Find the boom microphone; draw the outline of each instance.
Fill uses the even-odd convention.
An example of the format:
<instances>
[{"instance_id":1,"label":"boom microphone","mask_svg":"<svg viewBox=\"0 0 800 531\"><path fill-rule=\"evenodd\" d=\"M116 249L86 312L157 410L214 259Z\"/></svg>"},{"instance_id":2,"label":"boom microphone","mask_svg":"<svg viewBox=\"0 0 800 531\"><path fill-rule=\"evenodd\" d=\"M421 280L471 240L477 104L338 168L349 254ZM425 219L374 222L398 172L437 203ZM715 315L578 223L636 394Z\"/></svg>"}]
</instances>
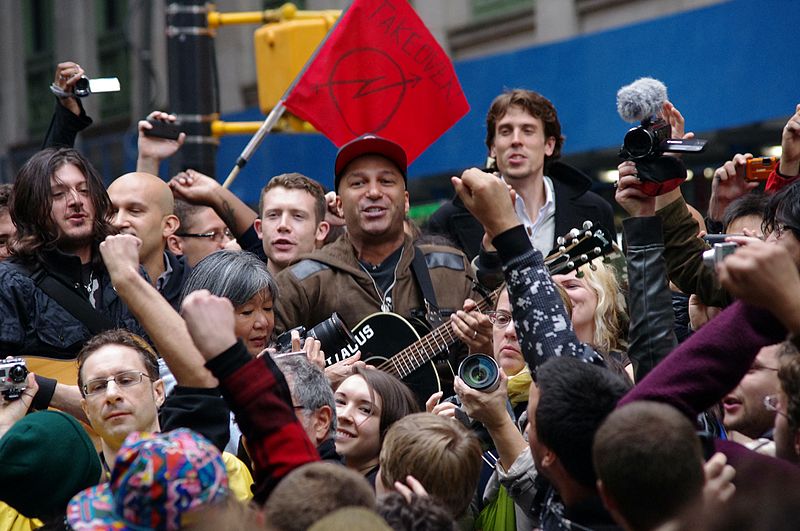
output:
<instances>
[{"instance_id":1,"label":"boom microphone","mask_svg":"<svg viewBox=\"0 0 800 531\"><path fill-rule=\"evenodd\" d=\"M672 128L669 122L659 115L667 98L667 88L661 81L651 78L641 78L621 88L617 94L617 110L621 118L627 122L642 122L638 126L631 128L626 134L619 154L622 158L636 163L638 177L640 181L639 189L646 194L652 196L663 194L679 186L686 178L686 168L679 158L664 156L665 152L686 153L695 153L703 151L707 141L693 138L685 139L672 137Z\"/></svg>"},{"instance_id":2,"label":"boom microphone","mask_svg":"<svg viewBox=\"0 0 800 531\"><path fill-rule=\"evenodd\" d=\"M653 78L645 77L637 80L630 84L620 88L617 94L617 110L621 118L628 123L639 122L659 114L663 104L668 99L666 86L660 81Z\"/></svg>"}]
</instances>

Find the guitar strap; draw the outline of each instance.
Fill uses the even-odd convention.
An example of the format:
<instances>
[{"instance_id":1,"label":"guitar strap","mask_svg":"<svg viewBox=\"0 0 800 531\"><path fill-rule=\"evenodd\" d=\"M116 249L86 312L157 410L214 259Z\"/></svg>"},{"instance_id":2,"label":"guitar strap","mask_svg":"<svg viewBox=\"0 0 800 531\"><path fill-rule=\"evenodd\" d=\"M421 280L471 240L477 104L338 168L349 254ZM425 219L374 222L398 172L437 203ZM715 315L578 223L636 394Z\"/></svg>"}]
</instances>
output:
<instances>
[{"instance_id":1,"label":"guitar strap","mask_svg":"<svg viewBox=\"0 0 800 531\"><path fill-rule=\"evenodd\" d=\"M414 245L414 255L412 261L412 270L419 286L423 299L426 312L426 319L431 327L436 328L443 322L440 310L437 304L432 282L423 251Z\"/></svg>"},{"instance_id":2,"label":"guitar strap","mask_svg":"<svg viewBox=\"0 0 800 531\"><path fill-rule=\"evenodd\" d=\"M114 323L105 315L99 312L85 299L70 289L47 272L44 268L37 264L33 272L29 272L29 276L40 289L65 309L70 314L85 325L93 335L115 328Z\"/></svg>"}]
</instances>

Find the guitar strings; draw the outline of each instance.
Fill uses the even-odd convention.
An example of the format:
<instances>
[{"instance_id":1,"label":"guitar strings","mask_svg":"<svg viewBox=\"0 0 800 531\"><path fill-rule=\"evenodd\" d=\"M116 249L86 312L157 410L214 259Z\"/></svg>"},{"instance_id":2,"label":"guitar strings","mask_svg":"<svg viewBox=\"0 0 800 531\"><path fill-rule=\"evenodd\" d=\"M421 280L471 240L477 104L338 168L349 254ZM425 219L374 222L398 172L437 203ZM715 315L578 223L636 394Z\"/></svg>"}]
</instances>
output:
<instances>
[{"instance_id":1,"label":"guitar strings","mask_svg":"<svg viewBox=\"0 0 800 531\"><path fill-rule=\"evenodd\" d=\"M451 327L449 322L441 325L422 338L416 343L405 348L376 368L403 378L408 375L429 361L439 353L446 349L458 339ZM482 312L492 306L499 295L500 287L488 297L483 299L476 304L476 308ZM421 346L415 346L418 342Z\"/></svg>"},{"instance_id":2,"label":"guitar strings","mask_svg":"<svg viewBox=\"0 0 800 531\"><path fill-rule=\"evenodd\" d=\"M413 344L405 348L381 364L377 368L401 378L407 376L432 359L439 353L445 350L458 339L449 322L441 325ZM569 244L549 257L545 258L545 265L554 274L563 269L569 264L570 260L565 263L557 263L561 259L567 257L579 246L588 240L603 236L586 229L578 236L572 237ZM499 296L500 287L477 303L476 308L482 312L489 308ZM589 255L596 255L588 259L589 263L598 256L603 254L599 248L594 248L583 254ZM579 266L584 264L584 260L580 257L572 257L572 262ZM440 339L444 346L440 345Z\"/></svg>"}]
</instances>

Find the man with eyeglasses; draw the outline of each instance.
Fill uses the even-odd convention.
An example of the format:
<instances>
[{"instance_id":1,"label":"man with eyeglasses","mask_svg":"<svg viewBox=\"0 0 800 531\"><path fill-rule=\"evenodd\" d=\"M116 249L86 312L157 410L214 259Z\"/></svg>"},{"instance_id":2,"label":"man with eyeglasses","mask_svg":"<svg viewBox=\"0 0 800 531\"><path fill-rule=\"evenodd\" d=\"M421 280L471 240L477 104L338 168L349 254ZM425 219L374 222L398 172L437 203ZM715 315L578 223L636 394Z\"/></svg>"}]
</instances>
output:
<instances>
[{"instance_id":1,"label":"man with eyeglasses","mask_svg":"<svg viewBox=\"0 0 800 531\"><path fill-rule=\"evenodd\" d=\"M721 283L737 297L747 302L768 308L775 319L789 331L788 340L781 345L777 375L780 386L776 393L765 396L763 406L774 413L774 426L775 456L791 463L800 464L800 351L800 298L800 218L800 180L786 187L771 198L765 217L765 225L769 233L766 243L741 241L742 246L718 267Z\"/></svg>"},{"instance_id":2,"label":"man with eyeglasses","mask_svg":"<svg viewBox=\"0 0 800 531\"><path fill-rule=\"evenodd\" d=\"M262 190L258 215L231 192L209 177L193 170L188 170L177 175L171 180L170 185L176 197L194 205L210 207L221 218L234 234L242 248L266 260L270 273L275 275L296 261L300 255L309 253L322 246L329 229L329 224L324 219L326 208L324 191L321 185L312 179L297 173L282 174L272 178Z\"/></svg>"},{"instance_id":3,"label":"man with eyeglasses","mask_svg":"<svg viewBox=\"0 0 800 531\"><path fill-rule=\"evenodd\" d=\"M156 354L139 336L123 330L111 330L97 335L88 342L78 355L78 386L82 395L81 406L101 442L101 462L109 475L112 471L117 453L131 432L146 432L155 433L185 427L193 428L214 440L218 439L208 429L212 429L219 412L223 420L227 418L227 408L219 408L220 400L215 396L201 394L199 389L185 388L182 396L171 395L169 400L179 402L176 408L189 408L190 414L176 415L174 410L159 420L159 411L166 402L165 386L160 378ZM237 498L244 501L252 498L250 487L253 478L242 462L231 454L223 453L230 486ZM193 425L185 425L188 419Z\"/></svg>"},{"instance_id":4,"label":"man with eyeglasses","mask_svg":"<svg viewBox=\"0 0 800 531\"><path fill-rule=\"evenodd\" d=\"M234 237L225 223L213 209L207 206L195 205L181 199L176 199L174 211L179 220L180 224L178 231L167 237L167 244L168 250L177 256L183 256L188 266L192 268L201 260L213 252L230 247Z\"/></svg>"},{"instance_id":5,"label":"man with eyeglasses","mask_svg":"<svg viewBox=\"0 0 800 531\"><path fill-rule=\"evenodd\" d=\"M774 395L765 397L764 402L765 407L775 412L775 423L774 432L776 456L796 464L800 464L800 354L797 349L795 340L787 350L789 351L788 360L783 363L778 375L781 384L779 392Z\"/></svg>"},{"instance_id":6,"label":"man with eyeglasses","mask_svg":"<svg viewBox=\"0 0 800 531\"><path fill-rule=\"evenodd\" d=\"M134 335L120 330L115 330L98 335L88 342L78 355L78 385L82 394L81 406L91 425L101 439L102 454L107 467L113 467L115 456L128 434L134 431L159 432L158 410L165 401L165 387L159 376L157 357L145 343L139 343Z\"/></svg>"},{"instance_id":7,"label":"man with eyeglasses","mask_svg":"<svg viewBox=\"0 0 800 531\"><path fill-rule=\"evenodd\" d=\"M338 462L343 461L336 451L334 438L336 431L336 408L333 391L323 371L311 363L306 356L294 353L286 355L277 355L272 359L283 374L289 387L295 414L309 438L316 447L321 459Z\"/></svg>"},{"instance_id":8,"label":"man with eyeglasses","mask_svg":"<svg viewBox=\"0 0 800 531\"><path fill-rule=\"evenodd\" d=\"M151 284L177 309L183 285L190 271L184 259L176 256L167 250L167 238L179 230L179 220L174 214L174 201L172 193L168 185L155 175L141 172L134 172L118 177L108 188L108 194L112 202L114 214L111 224L122 233L135 235L142 243L139 250L139 259Z\"/></svg>"},{"instance_id":9,"label":"man with eyeglasses","mask_svg":"<svg viewBox=\"0 0 800 531\"><path fill-rule=\"evenodd\" d=\"M723 423L732 440L743 443L750 448L769 455L774 455L773 430L775 419L775 411L765 406L765 399L779 392L778 374L780 343L762 348L759 352L749 370L736 387L721 401L724 413Z\"/></svg>"}]
</instances>

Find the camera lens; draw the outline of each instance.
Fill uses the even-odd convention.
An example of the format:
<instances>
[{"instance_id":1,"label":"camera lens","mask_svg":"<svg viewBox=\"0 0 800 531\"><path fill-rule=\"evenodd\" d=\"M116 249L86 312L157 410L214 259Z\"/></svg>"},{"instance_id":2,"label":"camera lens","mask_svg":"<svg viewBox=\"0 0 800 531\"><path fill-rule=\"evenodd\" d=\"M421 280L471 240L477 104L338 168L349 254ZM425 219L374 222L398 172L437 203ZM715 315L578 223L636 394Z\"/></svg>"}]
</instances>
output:
<instances>
[{"instance_id":1,"label":"camera lens","mask_svg":"<svg viewBox=\"0 0 800 531\"><path fill-rule=\"evenodd\" d=\"M490 392L496 389L499 385L499 367L493 357L483 354L474 354L465 358L461 363L459 367L458 374L465 384L476 390L484 392Z\"/></svg>"},{"instance_id":2,"label":"camera lens","mask_svg":"<svg viewBox=\"0 0 800 531\"><path fill-rule=\"evenodd\" d=\"M654 148L654 140L650 132L643 127L637 127L629 130L626 134L623 141L623 145L632 158L637 159L643 158L651 154Z\"/></svg>"},{"instance_id":3,"label":"camera lens","mask_svg":"<svg viewBox=\"0 0 800 531\"><path fill-rule=\"evenodd\" d=\"M338 314L334 312L331 317L315 325L312 329L308 331L308 336L313 337L321 342L321 349L327 353L332 353L337 352L344 348L349 344L355 344L357 341Z\"/></svg>"},{"instance_id":4,"label":"camera lens","mask_svg":"<svg viewBox=\"0 0 800 531\"><path fill-rule=\"evenodd\" d=\"M89 78L85 76L82 76L75 82L73 91L76 96L80 97L84 97L90 95L90 87Z\"/></svg>"},{"instance_id":5,"label":"camera lens","mask_svg":"<svg viewBox=\"0 0 800 531\"><path fill-rule=\"evenodd\" d=\"M11 379L14 383L20 383L24 381L28 373L27 368L23 365L19 364L15 365L9 369L8 374Z\"/></svg>"}]
</instances>

